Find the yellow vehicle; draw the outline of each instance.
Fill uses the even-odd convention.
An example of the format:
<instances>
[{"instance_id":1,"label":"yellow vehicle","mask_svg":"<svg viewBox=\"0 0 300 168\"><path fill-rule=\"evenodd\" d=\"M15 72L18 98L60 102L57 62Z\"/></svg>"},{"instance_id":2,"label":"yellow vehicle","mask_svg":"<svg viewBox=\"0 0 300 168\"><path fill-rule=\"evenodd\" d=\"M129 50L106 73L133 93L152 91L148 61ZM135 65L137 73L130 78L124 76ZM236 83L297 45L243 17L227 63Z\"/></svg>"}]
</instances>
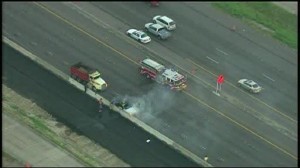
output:
<instances>
[{"instance_id":1,"label":"yellow vehicle","mask_svg":"<svg viewBox=\"0 0 300 168\"><path fill-rule=\"evenodd\" d=\"M100 73L95 69L93 69L85 65L84 65L80 62L76 64L72 66L71 65L70 71L71 77L79 82L84 84L96 91L97 90L105 90L107 87L107 83L100 77Z\"/></svg>"}]
</instances>

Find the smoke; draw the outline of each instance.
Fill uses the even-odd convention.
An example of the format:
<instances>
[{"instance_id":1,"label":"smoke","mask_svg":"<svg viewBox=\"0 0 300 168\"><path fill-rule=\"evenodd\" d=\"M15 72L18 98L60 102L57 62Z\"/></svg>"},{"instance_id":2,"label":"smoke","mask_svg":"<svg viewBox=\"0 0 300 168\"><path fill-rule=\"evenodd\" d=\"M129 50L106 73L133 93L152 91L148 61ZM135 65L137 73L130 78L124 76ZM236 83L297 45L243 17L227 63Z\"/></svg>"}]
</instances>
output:
<instances>
[{"instance_id":1,"label":"smoke","mask_svg":"<svg viewBox=\"0 0 300 168\"><path fill-rule=\"evenodd\" d=\"M175 102L175 91L170 90L169 88L158 85L157 85L145 94L140 96L132 97L134 96L124 96L125 100L132 104L133 107L137 109L136 111L137 111L136 115L142 118L149 119L155 118L155 116L166 110L168 110Z\"/></svg>"}]
</instances>

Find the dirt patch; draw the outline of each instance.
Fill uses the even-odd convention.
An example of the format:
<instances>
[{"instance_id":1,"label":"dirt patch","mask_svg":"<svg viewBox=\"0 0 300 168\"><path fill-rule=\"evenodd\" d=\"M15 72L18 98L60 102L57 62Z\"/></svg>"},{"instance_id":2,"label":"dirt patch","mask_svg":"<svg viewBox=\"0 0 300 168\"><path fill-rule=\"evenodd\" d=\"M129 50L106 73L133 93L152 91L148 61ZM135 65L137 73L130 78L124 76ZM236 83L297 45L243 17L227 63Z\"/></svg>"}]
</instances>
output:
<instances>
[{"instance_id":1,"label":"dirt patch","mask_svg":"<svg viewBox=\"0 0 300 168\"><path fill-rule=\"evenodd\" d=\"M23 167L25 164L21 161L17 159L9 154L3 151L2 152L2 167Z\"/></svg>"},{"instance_id":2,"label":"dirt patch","mask_svg":"<svg viewBox=\"0 0 300 168\"><path fill-rule=\"evenodd\" d=\"M267 32L273 34L276 32L268 28L261 24L257 23L258 22L248 20L249 23L253 26L254 26L259 29L265 32Z\"/></svg>"},{"instance_id":3,"label":"dirt patch","mask_svg":"<svg viewBox=\"0 0 300 168\"><path fill-rule=\"evenodd\" d=\"M283 8L289 12L294 14L297 15L298 15L298 2L296 1L292 2L280 1L282 2L278 1L280 2L271 2Z\"/></svg>"},{"instance_id":4,"label":"dirt patch","mask_svg":"<svg viewBox=\"0 0 300 168\"><path fill-rule=\"evenodd\" d=\"M61 123L57 122L54 117L38 106L31 100L25 98L21 96L9 88L2 84L3 96L3 112L8 114L18 120L33 128L38 132L44 137L48 139L59 147L64 149L64 150L72 155L80 161L88 166L99 167L129 167L129 165L111 153L106 149L87 138L83 136L77 134L67 127Z\"/></svg>"}]
</instances>

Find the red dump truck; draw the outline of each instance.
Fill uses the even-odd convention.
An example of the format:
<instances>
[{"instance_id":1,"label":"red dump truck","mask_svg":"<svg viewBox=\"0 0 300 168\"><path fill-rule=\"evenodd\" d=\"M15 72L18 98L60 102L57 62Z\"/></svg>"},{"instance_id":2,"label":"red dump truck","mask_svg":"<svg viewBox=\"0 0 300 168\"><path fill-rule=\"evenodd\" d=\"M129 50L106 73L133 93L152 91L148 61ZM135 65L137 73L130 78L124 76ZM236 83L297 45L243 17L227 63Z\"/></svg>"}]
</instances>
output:
<instances>
[{"instance_id":1,"label":"red dump truck","mask_svg":"<svg viewBox=\"0 0 300 168\"><path fill-rule=\"evenodd\" d=\"M107 88L107 84L100 76L100 74L98 70L91 68L79 62L70 67L70 76L74 79L92 89L95 91L100 90L104 90Z\"/></svg>"}]
</instances>

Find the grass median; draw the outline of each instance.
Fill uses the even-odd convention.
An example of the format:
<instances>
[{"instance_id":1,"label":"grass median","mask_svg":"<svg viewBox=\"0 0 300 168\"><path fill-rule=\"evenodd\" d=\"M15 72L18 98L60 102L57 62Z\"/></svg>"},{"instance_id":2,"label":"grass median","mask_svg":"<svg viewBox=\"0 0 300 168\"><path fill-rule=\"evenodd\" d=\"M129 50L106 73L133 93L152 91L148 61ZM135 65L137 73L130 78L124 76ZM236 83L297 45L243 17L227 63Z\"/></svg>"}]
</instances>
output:
<instances>
[{"instance_id":1,"label":"grass median","mask_svg":"<svg viewBox=\"0 0 300 168\"><path fill-rule=\"evenodd\" d=\"M45 125L43 119L40 118L36 116L32 116L28 115L28 112L27 112L16 105L11 103L8 103L4 108L7 114L13 116L24 123L25 123L31 127L36 131L40 133L40 135L51 141L53 143L59 146L63 149L70 152L72 154L87 165L89 166L93 166L97 165L95 161L88 156L76 150L70 150L65 147L66 143L65 140L60 137Z\"/></svg>"},{"instance_id":2,"label":"grass median","mask_svg":"<svg viewBox=\"0 0 300 168\"><path fill-rule=\"evenodd\" d=\"M95 159L81 150L75 147L68 145L68 141L65 138L61 137L56 133L49 128L46 123L46 119L44 119L41 117L34 114L33 114L32 110L25 110L23 106L27 106L29 107L33 104L28 101L25 102L26 105L18 105L18 103L25 103L23 102L16 102L18 96L12 90L9 95L7 91L7 90L11 90L4 86L3 85L3 89L5 89L3 96L2 95L3 100L2 104L3 106L2 110L8 115L9 115L22 122L29 126L39 133L39 135L45 138L54 144L55 144L60 147L64 150L67 151L78 159L79 161L87 166L91 166L95 167L99 166L99 165Z\"/></svg>"},{"instance_id":3,"label":"grass median","mask_svg":"<svg viewBox=\"0 0 300 168\"><path fill-rule=\"evenodd\" d=\"M249 23L249 22L255 22L271 30L268 33L277 39L284 43L293 48L297 48L297 16L288 12L285 10L269 2L230 2L232 3L224 2L216 2L212 3L214 7L218 8L227 13ZM256 27L260 27L257 24Z\"/></svg>"}]
</instances>

